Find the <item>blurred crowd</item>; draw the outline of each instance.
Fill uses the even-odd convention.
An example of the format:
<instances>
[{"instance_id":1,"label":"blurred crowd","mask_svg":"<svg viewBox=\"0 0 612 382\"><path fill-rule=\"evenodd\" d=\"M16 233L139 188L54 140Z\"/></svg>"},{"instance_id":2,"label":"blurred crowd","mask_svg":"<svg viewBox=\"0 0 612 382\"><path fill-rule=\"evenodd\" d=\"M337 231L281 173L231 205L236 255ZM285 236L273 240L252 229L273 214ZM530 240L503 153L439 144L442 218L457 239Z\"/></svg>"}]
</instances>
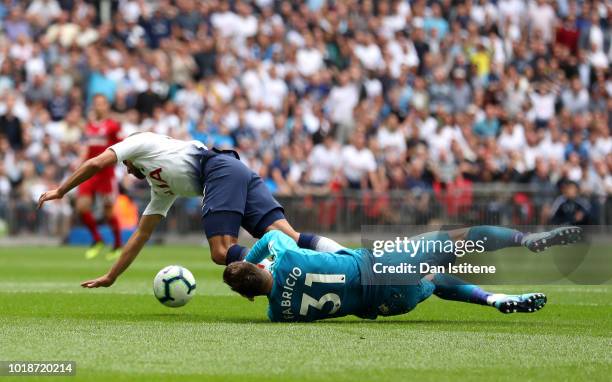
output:
<instances>
[{"instance_id":1,"label":"blurred crowd","mask_svg":"<svg viewBox=\"0 0 612 382\"><path fill-rule=\"evenodd\" d=\"M113 118L121 122L124 136L136 131L152 131L182 139L196 139L210 146L236 149L245 163L258 172L277 195L327 194L341 189L410 190L413 194L461 189L481 182L509 182L527 185L542 193L557 193L560 184L575 183L581 196L604 201L612 191L612 81L609 68L612 59L611 2L594 0L413 0L371 1L367 0L249 1L130 0L110 1L56 0L0 0L0 206L10 195L35 201L42 190L58 183L77 166L82 154L82 134L93 94L103 93L112 104Z\"/></svg>"}]
</instances>

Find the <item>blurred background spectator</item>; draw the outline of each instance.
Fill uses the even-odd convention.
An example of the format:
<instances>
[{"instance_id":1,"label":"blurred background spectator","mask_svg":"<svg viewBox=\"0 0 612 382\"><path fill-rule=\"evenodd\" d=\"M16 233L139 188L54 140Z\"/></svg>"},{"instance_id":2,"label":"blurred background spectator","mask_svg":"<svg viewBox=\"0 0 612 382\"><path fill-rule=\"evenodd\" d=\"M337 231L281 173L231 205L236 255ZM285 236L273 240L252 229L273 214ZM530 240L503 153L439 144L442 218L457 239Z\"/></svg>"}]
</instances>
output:
<instances>
[{"instance_id":1,"label":"blurred background spectator","mask_svg":"<svg viewBox=\"0 0 612 382\"><path fill-rule=\"evenodd\" d=\"M565 206L589 203L590 212L579 213L591 223L603 223L598 216L609 216L612 181L612 82L609 67L612 59L611 2L595 0L506 0L272 1L121 0L117 1L0 0L0 217L12 199L25 206L35 200L40 187L59 183L79 163L81 135L95 94L105 94L125 135L138 131L152 131L181 139L197 139L210 146L237 149L246 164L260 173L274 192L280 195L335 195L343 189L412 195L404 201L425 212L435 203L459 215L473 203L472 191L484 184L501 182L530 191L526 204L536 204L535 221L582 221ZM138 183L123 179L123 191L138 190ZM69 206L55 208L54 216L69 215ZM563 183L563 197L551 203Z\"/></svg>"}]
</instances>

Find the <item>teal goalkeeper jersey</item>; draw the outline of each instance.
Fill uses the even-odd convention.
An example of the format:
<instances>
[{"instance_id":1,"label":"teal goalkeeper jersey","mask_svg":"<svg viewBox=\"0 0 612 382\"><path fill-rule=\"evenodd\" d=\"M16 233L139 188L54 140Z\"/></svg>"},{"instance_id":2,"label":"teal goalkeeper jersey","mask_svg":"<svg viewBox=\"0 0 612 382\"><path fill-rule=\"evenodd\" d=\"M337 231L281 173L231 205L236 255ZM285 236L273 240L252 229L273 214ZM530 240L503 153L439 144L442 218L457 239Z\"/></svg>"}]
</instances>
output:
<instances>
[{"instance_id":1,"label":"teal goalkeeper jersey","mask_svg":"<svg viewBox=\"0 0 612 382\"><path fill-rule=\"evenodd\" d=\"M352 314L364 317L369 317L364 301L364 290L361 283L359 262L361 254L357 251L346 249L336 253L324 253L300 248L290 237L279 231L270 231L263 236L250 251L245 260L257 264L268 258L272 263L270 270L273 276L274 282L271 292L267 296L269 301L268 316L271 321L311 321L348 315Z\"/></svg>"}]
</instances>

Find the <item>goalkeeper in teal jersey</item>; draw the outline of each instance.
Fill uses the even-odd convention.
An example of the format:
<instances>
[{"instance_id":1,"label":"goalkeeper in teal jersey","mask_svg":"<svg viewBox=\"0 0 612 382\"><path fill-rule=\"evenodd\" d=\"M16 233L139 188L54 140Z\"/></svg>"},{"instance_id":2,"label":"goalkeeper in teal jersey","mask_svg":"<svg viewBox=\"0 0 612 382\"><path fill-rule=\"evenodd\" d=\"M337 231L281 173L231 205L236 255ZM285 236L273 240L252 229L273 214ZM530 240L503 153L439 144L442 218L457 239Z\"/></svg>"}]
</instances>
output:
<instances>
[{"instance_id":1,"label":"goalkeeper in teal jersey","mask_svg":"<svg viewBox=\"0 0 612 382\"><path fill-rule=\"evenodd\" d=\"M352 315L364 318L374 319L379 315L387 316L407 313L433 294L443 299L493 306L503 313L524 312L535 312L546 304L546 296L541 293L530 293L519 295L492 294L446 273L412 275L414 279L399 283L394 277L373 283L372 265L375 260L369 250L343 248L333 253L320 252L298 247L295 241L280 231L270 231L263 236L249 252L244 261L228 264L223 275L224 281L236 292L252 300L255 296L266 295L269 301L268 316L270 320L283 322L310 321ZM525 246L536 253L554 245L573 243L581 239L581 229L577 227L564 227L537 234L524 234L516 230L493 226L478 226L460 230L432 232L424 235L439 240L477 240L485 238L485 250L490 251L513 246ZM427 261L419 256L415 256L416 261ZM448 258L433 260L449 262Z\"/></svg>"}]
</instances>

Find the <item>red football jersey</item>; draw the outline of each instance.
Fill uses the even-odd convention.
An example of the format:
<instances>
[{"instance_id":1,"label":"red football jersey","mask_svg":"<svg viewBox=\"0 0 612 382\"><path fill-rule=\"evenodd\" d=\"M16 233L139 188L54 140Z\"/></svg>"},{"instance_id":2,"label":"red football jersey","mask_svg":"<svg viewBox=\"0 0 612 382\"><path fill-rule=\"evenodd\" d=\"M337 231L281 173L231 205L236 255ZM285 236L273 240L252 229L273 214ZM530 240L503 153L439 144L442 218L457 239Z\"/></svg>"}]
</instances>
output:
<instances>
[{"instance_id":1,"label":"red football jersey","mask_svg":"<svg viewBox=\"0 0 612 382\"><path fill-rule=\"evenodd\" d=\"M103 119L105 120L95 122L91 121L86 125L84 137L87 148L87 159L89 159L97 156L107 149L110 146L122 140L119 137L121 126L117 121L110 119ZM114 176L114 168L110 167L103 170L98 174L103 174L112 177Z\"/></svg>"}]
</instances>

